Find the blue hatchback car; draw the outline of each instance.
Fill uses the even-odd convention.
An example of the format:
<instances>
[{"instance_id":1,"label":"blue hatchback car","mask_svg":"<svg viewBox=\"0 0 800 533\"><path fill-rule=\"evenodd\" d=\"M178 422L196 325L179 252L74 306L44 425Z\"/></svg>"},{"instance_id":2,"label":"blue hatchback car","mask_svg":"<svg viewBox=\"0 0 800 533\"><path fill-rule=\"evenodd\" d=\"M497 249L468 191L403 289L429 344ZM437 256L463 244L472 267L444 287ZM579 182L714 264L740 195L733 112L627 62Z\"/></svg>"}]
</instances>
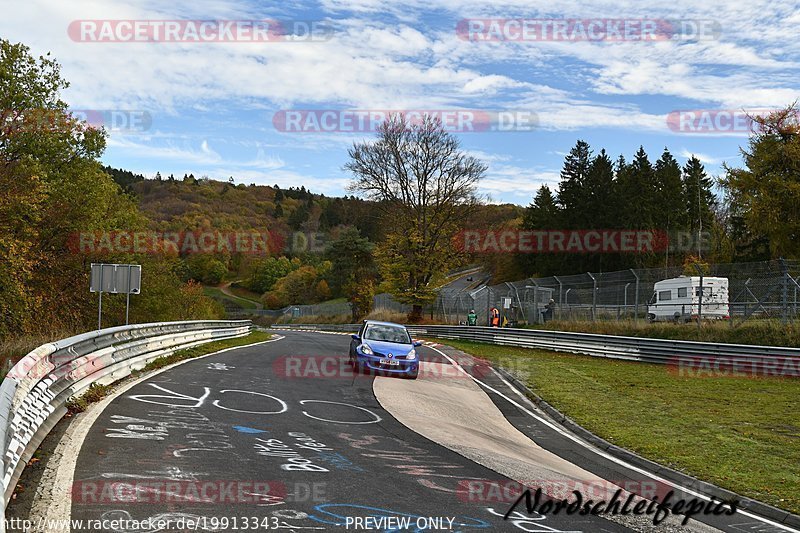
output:
<instances>
[{"instance_id":1,"label":"blue hatchback car","mask_svg":"<svg viewBox=\"0 0 800 533\"><path fill-rule=\"evenodd\" d=\"M419 359L415 349L422 343L413 341L405 326L400 324L366 320L362 325L357 334L352 335L350 346L350 362L358 371L373 372L383 375L394 375L416 379L419 371Z\"/></svg>"}]
</instances>

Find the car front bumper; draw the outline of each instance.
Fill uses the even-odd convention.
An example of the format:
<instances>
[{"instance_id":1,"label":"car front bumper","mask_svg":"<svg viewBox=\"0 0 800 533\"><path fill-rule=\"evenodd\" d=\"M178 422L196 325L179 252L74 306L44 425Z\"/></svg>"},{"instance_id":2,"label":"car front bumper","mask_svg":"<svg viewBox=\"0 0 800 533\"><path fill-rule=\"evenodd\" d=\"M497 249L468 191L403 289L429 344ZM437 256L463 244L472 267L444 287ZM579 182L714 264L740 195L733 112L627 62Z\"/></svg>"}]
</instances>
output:
<instances>
[{"instance_id":1,"label":"car front bumper","mask_svg":"<svg viewBox=\"0 0 800 533\"><path fill-rule=\"evenodd\" d=\"M365 355L359 352L357 355L357 363L361 369L367 370L384 375L413 375L418 373L419 365L419 359L410 360L402 358L396 358L391 360L397 361L398 365L386 365L379 363L387 357Z\"/></svg>"}]
</instances>

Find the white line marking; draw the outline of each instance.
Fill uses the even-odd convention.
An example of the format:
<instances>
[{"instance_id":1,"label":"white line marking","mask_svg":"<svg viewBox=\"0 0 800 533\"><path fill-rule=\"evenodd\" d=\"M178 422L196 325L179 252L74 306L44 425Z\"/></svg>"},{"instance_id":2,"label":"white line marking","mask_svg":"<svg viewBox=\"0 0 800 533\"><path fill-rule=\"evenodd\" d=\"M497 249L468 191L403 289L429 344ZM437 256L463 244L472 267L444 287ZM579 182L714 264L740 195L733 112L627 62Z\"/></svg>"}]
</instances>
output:
<instances>
[{"instance_id":1,"label":"white line marking","mask_svg":"<svg viewBox=\"0 0 800 533\"><path fill-rule=\"evenodd\" d=\"M692 495L705 501L710 501L711 498L687 488L681 486L638 467L612 456L564 430L526 408L507 396L479 380L464 370L460 364L442 351L434 347L429 348L438 352L462 372L478 384L493 392L538 421L578 444L604 458L636 472L648 476L653 479ZM737 513L793 533L800 533L800 531L752 513L737 508ZM508 382L503 380L510 389L521 395L519 391Z\"/></svg>"},{"instance_id":2,"label":"white line marking","mask_svg":"<svg viewBox=\"0 0 800 533\"><path fill-rule=\"evenodd\" d=\"M285 336L274 334L271 339L246 345L227 348L195 358L183 360L140 376L129 382L118 386L114 391L99 402L91 405L84 413L80 413L74 423L67 430L68 439L62 438L59 442L56 449L61 459L56 467L52 490L49 494L49 501L35 497L34 508L45 507L44 518L54 523L68 521L71 517L71 491L73 486L75 469L79 453L86 438L91 428L110 403L140 383L183 364L217 355L228 351L270 343L285 339Z\"/></svg>"}]
</instances>

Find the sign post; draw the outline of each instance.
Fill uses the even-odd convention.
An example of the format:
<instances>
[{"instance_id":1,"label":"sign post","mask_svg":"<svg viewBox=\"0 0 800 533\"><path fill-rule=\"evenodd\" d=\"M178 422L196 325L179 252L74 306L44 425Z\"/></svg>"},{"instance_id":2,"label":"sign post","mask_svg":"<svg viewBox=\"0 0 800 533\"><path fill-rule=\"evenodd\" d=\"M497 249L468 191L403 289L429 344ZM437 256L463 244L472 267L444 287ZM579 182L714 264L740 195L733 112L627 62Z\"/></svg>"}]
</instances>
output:
<instances>
[{"instance_id":1,"label":"sign post","mask_svg":"<svg viewBox=\"0 0 800 533\"><path fill-rule=\"evenodd\" d=\"M126 294L126 326L129 322L129 316L130 294L139 294L141 290L141 265L91 263L90 292L97 292L99 296L98 317L98 330L101 329L102 315L102 296L103 292L114 294L122 293Z\"/></svg>"}]
</instances>

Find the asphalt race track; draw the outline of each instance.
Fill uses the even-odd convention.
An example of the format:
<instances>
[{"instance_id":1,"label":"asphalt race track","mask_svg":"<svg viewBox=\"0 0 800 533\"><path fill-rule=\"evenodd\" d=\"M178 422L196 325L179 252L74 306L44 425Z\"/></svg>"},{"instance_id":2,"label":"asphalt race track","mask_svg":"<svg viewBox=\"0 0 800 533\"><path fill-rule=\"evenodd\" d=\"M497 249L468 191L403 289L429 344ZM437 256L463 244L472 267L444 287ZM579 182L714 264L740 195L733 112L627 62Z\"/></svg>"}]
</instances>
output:
<instances>
[{"instance_id":1,"label":"asphalt race track","mask_svg":"<svg viewBox=\"0 0 800 533\"><path fill-rule=\"evenodd\" d=\"M604 479L635 479L637 474L592 454L495 394L487 394L470 380L440 374L415 381L352 374L346 364L349 336L284 331L285 339L230 351L186 363L146 379L113 400L94 423L78 457L72 490L72 518L96 521L91 529L132 533L168 530L205 531L262 530L291 531L491 531L566 532L678 531L675 522L653 526L649 516L630 523L601 516L526 514L522 504L508 521L502 518L512 503L484 492L473 498L466 488L487 479L499 485L515 482L501 473L531 479L493 456L494 450L479 449L481 439L496 443L496 449L534 450L531 464L547 456L551 471L571 466ZM436 443L437 425L415 413L425 410L410 401L418 389L421 402L441 402L443 423L456 415L469 421L470 406L441 400L482 393L484 415L497 408L496 421L519 431L510 445L488 430L462 453L455 451L468 437L451 438L465 423L438 431L445 446ZM788 531L739 514L729 517L707 517L715 529L692 521L694 531ZM453 365L436 349L418 348L422 360L442 368ZM480 379L495 388L505 386L494 373L482 371ZM385 403L394 397L398 409L380 404L376 390ZM436 413L436 403L429 404L427 410ZM498 463L494 470L481 465Z\"/></svg>"}]
</instances>

